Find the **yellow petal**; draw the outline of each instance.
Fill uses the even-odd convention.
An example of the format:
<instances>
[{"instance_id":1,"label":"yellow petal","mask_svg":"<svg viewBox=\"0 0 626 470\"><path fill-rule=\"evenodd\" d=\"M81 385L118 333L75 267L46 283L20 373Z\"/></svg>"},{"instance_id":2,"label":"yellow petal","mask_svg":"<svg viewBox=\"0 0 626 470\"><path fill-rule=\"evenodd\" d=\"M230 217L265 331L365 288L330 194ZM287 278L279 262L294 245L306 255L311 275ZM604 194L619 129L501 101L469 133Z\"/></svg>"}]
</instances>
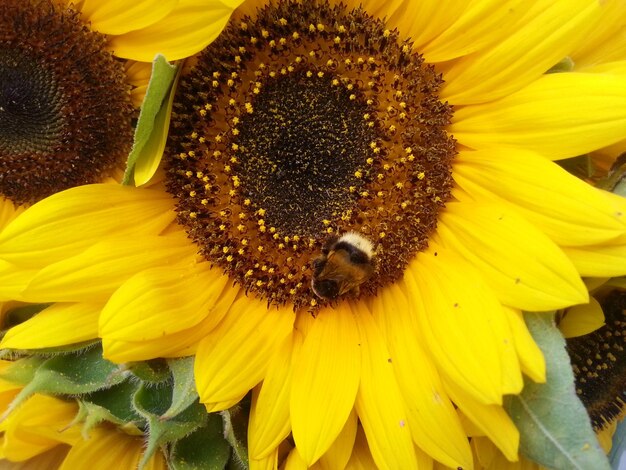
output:
<instances>
[{"instance_id":1,"label":"yellow petal","mask_svg":"<svg viewBox=\"0 0 626 470\"><path fill-rule=\"evenodd\" d=\"M132 2L120 0L83 0L81 10L84 19L89 22L92 29L103 34L116 35L143 28L161 20L175 7L177 0L136 0Z\"/></svg>"},{"instance_id":2,"label":"yellow petal","mask_svg":"<svg viewBox=\"0 0 626 470\"><path fill-rule=\"evenodd\" d=\"M626 245L591 245L593 246L575 247L564 247L563 250L573 263L577 270L582 276L599 277L614 277L626 274Z\"/></svg>"},{"instance_id":3,"label":"yellow petal","mask_svg":"<svg viewBox=\"0 0 626 470\"><path fill-rule=\"evenodd\" d=\"M7 460L1 460L0 467L3 470L44 470L57 469L60 467L68 452L70 447L66 445L57 445L51 449L25 461L19 462L11 462Z\"/></svg>"},{"instance_id":4,"label":"yellow petal","mask_svg":"<svg viewBox=\"0 0 626 470\"><path fill-rule=\"evenodd\" d=\"M463 56L499 42L511 33L511 29L517 26L522 16L526 14L523 0L478 0L480 1L469 2L466 9L456 21L444 29L442 34L418 49L428 63L433 63L447 61ZM448 7L446 3L441 6Z\"/></svg>"},{"instance_id":5,"label":"yellow petal","mask_svg":"<svg viewBox=\"0 0 626 470\"><path fill-rule=\"evenodd\" d=\"M406 296L412 297L409 284L401 281L390 286L382 289L374 299L372 310L374 317L384 332L396 372L396 377L405 401L414 442L430 455L451 468L471 468L472 464L471 450L454 408L447 396L432 360L421 346L416 314Z\"/></svg>"},{"instance_id":6,"label":"yellow petal","mask_svg":"<svg viewBox=\"0 0 626 470\"><path fill-rule=\"evenodd\" d=\"M461 151L455 160L453 171L455 180L474 200L497 201L504 204L513 204L516 210L546 234L559 245L576 246L602 243L621 237L626 229L626 211L613 200L607 198L607 193L597 189L582 181L540 155L530 151L518 149L490 149L478 151Z\"/></svg>"},{"instance_id":7,"label":"yellow petal","mask_svg":"<svg viewBox=\"0 0 626 470\"><path fill-rule=\"evenodd\" d=\"M213 268L206 262L196 263L192 261L170 266L163 266L142 271L125 282L111 297L103 309L100 319L100 337L130 341L138 341L154 339L192 327L211 314L223 290L230 281L219 269ZM215 325L220 320L216 318Z\"/></svg>"},{"instance_id":8,"label":"yellow petal","mask_svg":"<svg viewBox=\"0 0 626 470\"><path fill-rule=\"evenodd\" d=\"M462 412L467 417L488 437L492 440L495 444L509 460L514 461L518 459L519 439L519 432L505 410L500 405L488 405L480 403L476 400L464 390L451 382L444 380L446 388L452 399Z\"/></svg>"},{"instance_id":9,"label":"yellow petal","mask_svg":"<svg viewBox=\"0 0 626 470\"><path fill-rule=\"evenodd\" d=\"M513 334L515 347L519 358L522 371L535 382L542 383L546 382L546 368L544 356L532 337L525 323L522 312L520 310L505 308L507 318Z\"/></svg>"},{"instance_id":10,"label":"yellow petal","mask_svg":"<svg viewBox=\"0 0 626 470\"><path fill-rule=\"evenodd\" d=\"M131 341L117 340L106 337L102 340L104 355L106 359L119 363L152 359L158 357L183 357L195 354L199 342L210 333L232 307L235 298L240 290L237 286L226 285L210 313L199 323L189 328L150 340L142 341Z\"/></svg>"},{"instance_id":11,"label":"yellow petal","mask_svg":"<svg viewBox=\"0 0 626 470\"><path fill-rule=\"evenodd\" d=\"M18 215L24 210L24 206L15 206L12 201L9 200L2 197L0 197L0 230L1 230Z\"/></svg>"},{"instance_id":12,"label":"yellow petal","mask_svg":"<svg viewBox=\"0 0 626 470\"><path fill-rule=\"evenodd\" d=\"M626 123L626 75L617 73L594 74L590 73L555 73L542 76L523 88L498 100L483 104L468 106L455 111L452 124L449 129L459 143L473 149L518 147L536 151L553 159L565 158L583 154L623 140ZM570 3L556 2L556 4L571 7Z\"/></svg>"},{"instance_id":13,"label":"yellow petal","mask_svg":"<svg viewBox=\"0 0 626 470\"><path fill-rule=\"evenodd\" d=\"M260 459L249 458L249 470L278 470L278 453L279 449L275 448L269 455L264 458Z\"/></svg>"},{"instance_id":14,"label":"yellow petal","mask_svg":"<svg viewBox=\"0 0 626 470\"><path fill-rule=\"evenodd\" d=\"M29 302L81 302L106 301L118 287L135 274L149 268L160 266L171 266L181 259L194 256L197 249L181 231L168 236L144 236L129 239L127 236L115 237L97 243L78 255L47 266L36 274L22 293L22 298Z\"/></svg>"},{"instance_id":15,"label":"yellow petal","mask_svg":"<svg viewBox=\"0 0 626 470\"><path fill-rule=\"evenodd\" d=\"M316 465L321 470L340 470L345 468L349 460L352 453L357 431L358 421L356 412L354 408L342 430L335 441L324 455L320 459Z\"/></svg>"},{"instance_id":16,"label":"yellow petal","mask_svg":"<svg viewBox=\"0 0 626 470\"><path fill-rule=\"evenodd\" d=\"M290 434L291 428L289 417L289 404L291 385L292 369L291 365L294 339L288 335L279 347L269 363L266 375L261 386L256 388L253 393L248 432L248 445L250 457L254 459L262 459L271 454L285 438Z\"/></svg>"},{"instance_id":17,"label":"yellow petal","mask_svg":"<svg viewBox=\"0 0 626 470\"><path fill-rule=\"evenodd\" d=\"M493 322L502 314L502 308L491 289L485 285L479 273L459 256L439 248L430 248L418 255L405 272L405 279L413 295L410 301L414 306L421 334L425 341L425 347L431 354L441 373L483 403L501 403L503 377L500 353L504 342L509 341L508 332L501 329L500 321Z\"/></svg>"},{"instance_id":18,"label":"yellow petal","mask_svg":"<svg viewBox=\"0 0 626 470\"><path fill-rule=\"evenodd\" d=\"M358 311L354 306L361 339L362 363L361 381L357 395L356 408L367 439L372 456L378 468L389 469L416 468L416 457L412 440L410 425L406 407L395 377L395 366L386 345L382 334L370 312L357 304Z\"/></svg>"},{"instance_id":19,"label":"yellow petal","mask_svg":"<svg viewBox=\"0 0 626 470\"><path fill-rule=\"evenodd\" d=\"M569 308L561 318L558 325L559 329L565 338L569 338L581 336L588 334L600 328L605 325L605 317L601 306L595 298L590 296L589 303L579 305Z\"/></svg>"},{"instance_id":20,"label":"yellow petal","mask_svg":"<svg viewBox=\"0 0 626 470\"><path fill-rule=\"evenodd\" d=\"M284 464L284 470L306 470L310 468L300 454L298 448L293 448L289 454Z\"/></svg>"},{"instance_id":21,"label":"yellow petal","mask_svg":"<svg viewBox=\"0 0 626 470\"><path fill-rule=\"evenodd\" d=\"M109 470L113 468L127 469L136 468L143 451L144 442L141 437L128 435L113 428L101 426L91 430L89 439L82 439L73 446L59 470L73 470L84 467L87 461L91 470ZM158 450L150 460L163 460L163 456Z\"/></svg>"},{"instance_id":22,"label":"yellow petal","mask_svg":"<svg viewBox=\"0 0 626 470\"><path fill-rule=\"evenodd\" d=\"M37 269L29 269L20 267L0 259L0 301L21 300L22 298L22 292L35 274L37 273Z\"/></svg>"},{"instance_id":23,"label":"yellow petal","mask_svg":"<svg viewBox=\"0 0 626 470\"><path fill-rule=\"evenodd\" d=\"M302 458L311 466L327 450L342 430L354 405L361 372L361 365L358 330L351 311L346 303L340 303L335 309L329 308L322 310L317 316L304 342L294 366L291 394L290 408L293 436Z\"/></svg>"},{"instance_id":24,"label":"yellow petal","mask_svg":"<svg viewBox=\"0 0 626 470\"><path fill-rule=\"evenodd\" d=\"M43 310L28 320L9 329L0 344L1 348L20 349L32 349L47 348L78 343L98 338L98 318L103 304L85 303L57 303Z\"/></svg>"},{"instance_id":25,"label":"yellow petal","mask_svg":"<svg viewBox=\"0 0 626 470\"><path fill-rule=\"evenodd\" d=\"M291 333L294 319L294 314L290 307L276 308L268 308L265 302L242 296L232 307L220 324L200 343L196 354L195 369L196 386L202 403L224 402L235 399L245 394L261 381L266 373L268 362L284 339Z\"/></svg>"},{"instance_id":26,"label":"yellow petal","mask_svg":"<svg viewBox=\"0 0 626 470\"><path fill-rule=\"evenodd\" d=\"M17 263L25 267L42 267L80 252L101 238L111 234L126 235L130 238L144 234L157 234L174 220L173 201L167 193L151 190L140 189L110 184L98 184L75 187L51 196L30 207L7 226L0 234L0 257L4 260Z\"/></svg>"},{"instance_id":27,"label":"yellow petal","mask_svg":"<svg viewBox=\"0 0 626 470\"><path fill-rule=\"evenodd\" d=\"M209 2L205 0L179 0L176 6L163 20L139 30L113 37L109 40L109 46L116 56L146 62L152 61L157 52L163 54L169 62L190 56L203 49L216 38L225 26L232 12L242 2L237 0L217 0Z\"/></svg>"},{"instance_id":28,"label":"yellow petal","mask_svg":"<svg viewBox=\"0 0 626 470\"><path fill-rule=\"evenodd\" d=\"M444 3L430 0L416 2L409 0L396 0L384 2L377 0L367 0L363 2L352 1L353 7L358 7L362 2L364 10L375 17L386 18L387 27L391 30L398 28L401 39L410 38L413 43L414 50L421 51L422 45L444 32L459 18L467 7L467 2L462 0L449 0Z\"/></svg>"},{"instance_id":29,"label":"yellow petal","mask_svg":"<svg viewBox=\"0 0 626 470\"><path fill-rule=\"evenodd\" d=\"M345 470L370 470L376 468L376 464L373 459L364 433L362 428L360 426L358 429L352 454Z\"/></svg>"},{"instance_id":30,"label":"yellow petal","mask_svg":"<svg viewBox=\"0 0 626 470\"><path fill-rule=\"evenodd\" d=\"M15 461L21 461L31 458L56 446L61 443L73 444L80 440L80 429L76 426L68 427L76 415L78 408L76 402L68 402L44 395L35 394L9 415L2 425L4 431L3 448L3 454L5 458Z\"/></svg>"},{"instance_id":31,"label":"yellow petal","mask_svg":"<svg viewBox=\"0 0 626 470\"><path fill-rule=\"evenodd\" d=\"M530 311L548 311L584 302L588 299L587 290L574 266L554 242L509 208L493 204L467 203L450 203L442 213L437 231L446 246L459 253L477 268L503 304Z\"/></svg>"},{"instance_id":32,"label":"yellow petal","mask_svg":"<svg viewBox=\"0 0 626 470\"><path fill-rule=\"evenodd\" d=\"M493 46L467 56L454 63L444 76L445 84L440 95L443 99L454 105L464 105L482 103L495 100L511 94L536 80L584 39L590 23L602 13L598 2L591 0L573 0L569 2L553 2L549 0L542 0L520 6L525 14L520 21L510 27L509 33Z\"/></svg>"}]
</instances>

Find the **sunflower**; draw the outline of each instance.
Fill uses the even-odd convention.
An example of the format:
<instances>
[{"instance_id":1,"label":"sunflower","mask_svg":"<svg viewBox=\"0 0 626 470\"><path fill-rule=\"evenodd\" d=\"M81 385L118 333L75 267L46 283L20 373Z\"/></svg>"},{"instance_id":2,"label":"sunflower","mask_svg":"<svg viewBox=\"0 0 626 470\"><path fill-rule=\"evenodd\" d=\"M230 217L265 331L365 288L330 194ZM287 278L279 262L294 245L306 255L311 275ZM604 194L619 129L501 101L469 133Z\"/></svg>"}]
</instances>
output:
<instances>
[{"instance_id":1,"label":"sunflower","mask_svg":"<svg viewBox=\"0 0 626 470\"><path fill-rule=\"evenodd\" d=\"M511 461L517 460L519 433L502 407L502 396L522 391L522 372L535 381L545 381L545 361L523 322L522 310L540 312L588 302L588 293L580 277L606 277L626 274L626 201L589 185L562 170L553 160L584 154L624 139L626 118L626 66L621 60L587 72L543 73L577 49L614 9L613 2L430 2L385 4L371 0L359 7L331 2L246 2L181 82L173 108L170 141L164 160L165 188L140 189L110 185L88 185L57 193L25 210L0 233L1 298L54 304L7 332L1 347L19 349L45 348L102 338L105 356L116 363L195 354L195 381L200 398L209 411L226 410L253 390L248 442L252 468L275 465L284 442L294 442L287 458L297 464L345 468L353 449L367 447L379 468L415 468L418 462L473 468L466 428L478 429Z\"/></svg>"},{"instance_id":2,"label":"sunflower","mask_svg":"<svg viewBox=\"0 0 626 470\"><path fill-rule=\"evenodd\" d=\"M0 196L3 206L30 204L60 190L86 183L102 182L108 177L119 177L119 172L131 147L133 134L132 121L145 93L150 75L150 62L159 51L170 60L185 58L203 48L220 31L235 5L221 4L209 9L200 2L167 0L138 2L130 7L127 2L111 0L96 2L73 2L61 0L5 0L0 6L0 157ZM181 21L194 28L180 28ZM210 26L198 27L209 20Z\"/></svg>"}]
</instances>

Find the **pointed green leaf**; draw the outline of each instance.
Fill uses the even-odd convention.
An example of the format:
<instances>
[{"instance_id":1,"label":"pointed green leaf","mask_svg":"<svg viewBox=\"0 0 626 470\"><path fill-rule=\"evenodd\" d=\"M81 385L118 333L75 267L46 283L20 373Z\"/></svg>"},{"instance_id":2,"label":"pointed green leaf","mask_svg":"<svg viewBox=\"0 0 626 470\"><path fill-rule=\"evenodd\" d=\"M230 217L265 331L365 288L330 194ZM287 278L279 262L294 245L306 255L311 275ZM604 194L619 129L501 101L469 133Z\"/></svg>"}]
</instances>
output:
<instances>
[{"instance_id":1,"label":"pointed green leaf","mask_svg":"<svg viewBox=\"0 0 626 470\"><path fill-rule=\"evenodd\" d=\"M190 406L199 397L195 388L194 371L194 356L184 358L168 360L168 364L173 376L173 393L172 402L170 408L162 415L161 419L168 419L178 414L183 410Z\"/></svg>"},{"instance_id":2,"label":"pointed green leaf","mask_svg":"<svg viewBox=\"0 0 626 470\"><path fill-rule=\"evenodd\" d=\"M25 357L16 361L0 373L0 378L4 379L10 382L21 384L26 384L32 380L37 370L46 360L45 358L34 356L32 357Z\"/></svg>"},{"instance_id":3,"label":"pointed green leaf","mask_svg":"<svg viewBox=\"0 0 626 470\"><path fill-rule=\"evenodd\" d=\"M168 443L174 442L188 435L200 427L206 425L208 414L203 406L197 401L180 413L170 419L165 419L161 417L171 406L173 393L171 385L152 387L143 384L137 391L133 399L133 405L137 413L146 419L148 426L148 440L145 452L138 468L143 468L151 456L162 446Z\"/></svg>"},{"instance_id":4,"label":"pointed green leaf","mask_svg":"<svg viewBox=\"0 0 626 470\"><path fill-rule=\"evenodd\" d=\"M248 469L249 465L247 447L247 430L249 411L249 403L245 401L240 404L227 410L221 412L224 430L224 434L232 449L234 458L239 468Z\"/></svg>"},{"instance_id":5,"label":"pointed green leaf","mask_svg":"<svg viewBox=\"0 0 626 470\"><path fill-rule=\"evenodd\" d=\"M169 64L163 55L157 55L153 62L152 72L135 131L134 144L128 158L127 165L122 184L129 185L133 184L133 177L136 166L141 165L156 169L164 147L165 137L169 123L170 96L174 91L173 85L179 71L177 66ZM143 185L147 180L138 183Z\"/></svg>"},{"instance_id":6,"label":"pointed green leaf","mask_svg":"<svg viewBox=\"0 0 626 470\"><path fill-rule=\"evenodd\" d=\"M162 359L152 359L154 360L127 363L128 370L136 377L142 381L147 382L156 382L154 383L163 382L169 380L171 375L166 360Z\"/></svg>"},{"instance_id":7,"label":"pointed green leaf","mask_svg":"<svg viewBox=\"0 0 626 470\"><path fill-rule=\"evenodd\" d=\"M565 342L554 322L554 316L544 313L527 313L525 316L528 327L546 359L547 379L546 384L537 384L526 379L522 394L506 397L505 404L506 409L520 431L520 453L548 468L610 470L607 458L600 447L593 431L588 414L576 394L574 386L574 378L569 359L565 349Z\"/></svg>"},{"instance_id":8,"label":"pointed green leaf","mask_svg":"<svg viewBox=\"0 0 626 470\"><path fill-rule=\"evenodd\" d=\"M210 414L206 426L199 428L191 434L185 437L174 444L171 457L168 462L169 466L172 470L220 470L225 468L230 456L230 446L223 436L222 421L218 414Z\"/></svg>"},{"instance_id":9,"label":"pointed green leaf","mask_svg":"<svg viewBox=\"0 0 626 470\"><path fill-rule=\"evenodd\" d=\"M84 426L83 430L86 432L94 426L104 421L110 422L118 425L133 424L139 424L145 420L136 411L132 404L132 399L140 386L140 383L132 380L128 380L107 389L98 391L84 396L80 401L81 406L86 413L84 417Z\"/></svg>"}]
</instances>

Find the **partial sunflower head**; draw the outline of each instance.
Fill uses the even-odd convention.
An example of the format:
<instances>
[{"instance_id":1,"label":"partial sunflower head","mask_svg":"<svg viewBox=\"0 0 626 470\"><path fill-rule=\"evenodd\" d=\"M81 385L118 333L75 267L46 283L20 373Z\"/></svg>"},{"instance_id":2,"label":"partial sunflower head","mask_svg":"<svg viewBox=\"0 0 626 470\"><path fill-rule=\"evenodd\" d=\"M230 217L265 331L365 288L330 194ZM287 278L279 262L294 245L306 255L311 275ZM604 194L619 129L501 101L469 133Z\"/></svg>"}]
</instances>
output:
<instances>
[{"instance_id":1,"label":"partial sunflower head","mask_svg":"<svg viewBox=\"0 0 626 470\"><path fill-rule=\"evenodd\" d=\"M178 17L190 18L189 2L153 1L131 6L114 0L75 3L58 0L6 0L0 6L0 195L16 204L33 203L56 192L78 185L103 181L112 176L118 178L132 143L134 118L149 76L149 66L127 60L151 61L158 51L173 60L192 54L208 43L205 33L199 41L192 35L176 36L164 32L158 41L149 39ZM224 22L231 11L224 6ZM210 10L207 5L200 17Z\"/></svg>"},{"instance_id":2,"label":"partial sunflower head","mask_svg":"<svg viewBox=\"0 0 626 470\"><path fill-rule=\"evenodd\" d=\"M626 112L626 70L620 63L596 72L543 73L578 47L611 10L612 2L406 2L400 7L371 0L361 6L320 1L247 4L182 81L174 106L170 147L165 158L168 191L101 185L78 187L47 198L27 210L0 233L1 297L54 304L6 333L3 348L34 349L102 337L105 357L117 362L195 354L195 385L208 411L226 410L253 390L249 435L250 460L256 468L276 462L284 440L295 442L294 460L344 469L361 428L376 465L383 468L415 468L420 461L470 469L473 462L466 426L479 428L511 461L518 458L519 433L502 406L503 396L522 391L522 372L535 381L545 381L545 363L524 323L521 310L541 312L587 302L588 292L580 276L613 276L626 274L626 202L574 178L551 160L583 154L624 139ZM339 263L344 272L363 262L373 258L375 270L356 287L331 301L318 298L310 283L322 274L315 261ZM340 238L349 231L368 241L361 243Z\"/></svg>"}]
</instances>

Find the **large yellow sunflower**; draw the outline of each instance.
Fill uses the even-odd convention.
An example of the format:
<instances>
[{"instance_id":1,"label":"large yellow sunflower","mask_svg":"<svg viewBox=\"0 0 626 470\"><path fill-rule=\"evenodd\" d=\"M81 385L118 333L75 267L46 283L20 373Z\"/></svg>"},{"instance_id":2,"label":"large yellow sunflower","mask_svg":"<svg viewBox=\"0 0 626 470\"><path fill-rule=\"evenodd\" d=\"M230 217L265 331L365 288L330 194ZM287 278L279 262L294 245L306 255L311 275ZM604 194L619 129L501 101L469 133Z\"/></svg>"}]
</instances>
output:
<instances>
[{"instance_id":1,"label":"large yellow sunflower","mask_svg":"<svg viewBox=\"0 0 626 470\"><path fill-rule=\"evenodd\" d=\"M577 180L551 161L589 152L623 140L626 132L626 63L624 59L587 71L543 75L552 65L573 52L619 7L618 2L579 1L383 2L368 0L361 9L317 2L246 3L181 83L172 116L171 143L165 159L167 191L92 184L58 193L25 210L0 233L1 299L56 303L6 334L2 347L31 350L102 337L105 357L117 362L195 354L196 387L209 412L227 409L253 390L248 447L253 469L276 466L280 444L291 435L295 444L287 459L294 465L344 469L353 449L363 449L363 435L379 468L414 468L420 463L470 468L474 465L466 430L470 426L486 435L509 461L517 459L519 433L501 406L503 395L522 391L522 372L537 382L545 379L544 362L523 321L521 310L544 311L588 302L581 276L612 276L626 274L626 201ZM355 231L367 241L336 243L332 235ZM324 269L337 263L339 274Z\"/></svg>"}]
</instances>

